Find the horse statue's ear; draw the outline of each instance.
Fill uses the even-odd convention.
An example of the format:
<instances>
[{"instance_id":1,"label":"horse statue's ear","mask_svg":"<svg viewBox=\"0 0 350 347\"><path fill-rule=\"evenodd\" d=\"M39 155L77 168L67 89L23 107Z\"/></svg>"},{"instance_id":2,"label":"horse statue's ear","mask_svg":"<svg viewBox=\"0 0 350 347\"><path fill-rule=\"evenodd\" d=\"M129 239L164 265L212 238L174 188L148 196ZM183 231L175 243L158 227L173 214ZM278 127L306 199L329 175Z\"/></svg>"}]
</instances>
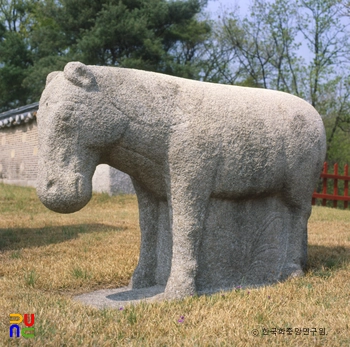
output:
<instances>
[{"instance_id":1,"label":"horse statue's ear","mask_svg":"<svg viewBox=\"0 0 350 347\"><path fill-rule=\"evenodd\" d=\"M97 83L94 75L90 69L85 65L79 62L70 62L65 66L64 71L64 75L66 79L67 79L74 84L80 87L87 88L85 89L90 89L97 86Z\"/></svg>"},{"instance_id":2,"label":"horse statue's ear","mask_svg":"<svg viewBox=\"0 0 350 347\"><path fill-rule=\"evenodd\" d=\"M46 86L51 82L58 73L61 73L58 71L54 71L52 72L47 75L46 82Z\"/></svg>"}]
</instances>

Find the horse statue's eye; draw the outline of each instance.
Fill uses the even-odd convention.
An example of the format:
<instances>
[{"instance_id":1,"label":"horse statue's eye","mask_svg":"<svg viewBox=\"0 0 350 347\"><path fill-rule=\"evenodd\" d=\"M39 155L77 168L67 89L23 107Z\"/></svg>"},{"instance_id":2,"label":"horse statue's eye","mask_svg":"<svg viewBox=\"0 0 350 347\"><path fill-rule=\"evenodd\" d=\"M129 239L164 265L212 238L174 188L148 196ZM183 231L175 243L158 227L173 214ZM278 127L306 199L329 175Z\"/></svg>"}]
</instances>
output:
<instances>
[{"instance_id":1,"label":"horse statue's eye","mask_svg":"<svg viewBox=\"0 0 350 347\"><path fill-rule=\"evenodd\" d=\"M46 106L48 106L48 102L46 102Z\"/></svg>"}]
</instances>

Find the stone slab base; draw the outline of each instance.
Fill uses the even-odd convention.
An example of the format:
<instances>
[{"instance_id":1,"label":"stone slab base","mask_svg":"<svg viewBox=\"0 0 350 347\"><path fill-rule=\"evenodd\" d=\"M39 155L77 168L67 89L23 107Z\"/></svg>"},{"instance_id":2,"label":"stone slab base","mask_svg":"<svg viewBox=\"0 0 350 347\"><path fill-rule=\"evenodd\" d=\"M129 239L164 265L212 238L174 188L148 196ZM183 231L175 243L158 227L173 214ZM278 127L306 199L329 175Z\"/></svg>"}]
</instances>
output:
<instances>
[{"instance_id":1,"label":"stone slab base","mask_svg":"<svg viewBox=\"0 0 350 347\"><path fill-rule=\"evenodd\" d=\"M118 308L123 307L128 304L137 304L143 302L150 302L161 301L164 299L163 294L165 287L161 286L153 286L153 287L138 289L132 289L129 287L125 287L113 289L105 289L79 295L74 297L74 300L93 307L101 309L106 308Z\"/></svg>"},{"instance_id":2,"label":"stone slab base","mask_svg":"<svg viewBox=\"0 0 350 347\"><path fill-rule=\"evenodd\" d=\"M157 285L152 287L139 289L131 289L131 286L112 289L105 289L83 294L73 297L73 300L99 309L110 308L119 308L124 307L127 305L136 305L143 302L148 303L165 301L164 293L165 287ZM229 288L223 288L219 291L218 290L212 291L201 291L197 292L197 296L214 294L218 292L227 292L236 289L231 287ZM252 285L248 286L240 286L239 289L258 288L265 285Z\"/></svg>"}]
</instances>

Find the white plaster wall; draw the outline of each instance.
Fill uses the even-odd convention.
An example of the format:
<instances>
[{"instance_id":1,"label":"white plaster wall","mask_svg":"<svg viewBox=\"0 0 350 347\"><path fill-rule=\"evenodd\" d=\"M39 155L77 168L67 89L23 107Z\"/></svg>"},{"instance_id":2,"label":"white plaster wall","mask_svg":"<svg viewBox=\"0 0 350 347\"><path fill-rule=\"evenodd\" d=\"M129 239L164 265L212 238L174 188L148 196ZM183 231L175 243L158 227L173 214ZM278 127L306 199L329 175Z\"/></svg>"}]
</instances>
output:
<instances>
[{"instance_id":1,"label":"white plaster wall","mask_svg":"<svg viewBox=\"0 0 350 347\"><path fill-rule=\"evenodd\" d=\"M106 164L102 164L97 166L92 180L93 187L93 191L102 193L103 192L110 194L108 195L127 194L135 194L131 179L128 175L120 171L113 168Z\"/></svg>"}]
</instances>

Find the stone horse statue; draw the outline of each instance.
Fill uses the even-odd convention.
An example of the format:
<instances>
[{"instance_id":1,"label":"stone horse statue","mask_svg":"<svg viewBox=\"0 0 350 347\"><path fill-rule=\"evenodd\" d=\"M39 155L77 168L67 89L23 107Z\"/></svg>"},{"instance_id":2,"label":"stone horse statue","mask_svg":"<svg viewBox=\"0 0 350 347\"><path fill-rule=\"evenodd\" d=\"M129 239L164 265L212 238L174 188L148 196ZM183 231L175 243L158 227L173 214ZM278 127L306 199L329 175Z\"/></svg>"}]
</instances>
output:
<instances>
[{"instance_id":1,"label":"stone horse statue","mask_svg":"<svg viewBox=\"0 0 350 347\"><path fill-rule=\"evenodd\" d=\"M164 286L164 298L179 298L195 293L209 293L232 288L238 285L257 285L273 283L294 275L302 275L307 261L307 224L311 211L312 193L321 172L326 150L325 131L320 115L307 102L286 93L268 90L208 83L184 79L151 72L123 68L90 66L77 62L66 64L63 72L54 72L48 75L45 89L42 94L38 111L39 161L37 192L40 199L49 209L62 213L71 213L84 207L91 198L93 173L98 164L105 163L130 175L138 198L141 239L139 262L131 281L133 288Z\"/></svg>"}]
</instances>

